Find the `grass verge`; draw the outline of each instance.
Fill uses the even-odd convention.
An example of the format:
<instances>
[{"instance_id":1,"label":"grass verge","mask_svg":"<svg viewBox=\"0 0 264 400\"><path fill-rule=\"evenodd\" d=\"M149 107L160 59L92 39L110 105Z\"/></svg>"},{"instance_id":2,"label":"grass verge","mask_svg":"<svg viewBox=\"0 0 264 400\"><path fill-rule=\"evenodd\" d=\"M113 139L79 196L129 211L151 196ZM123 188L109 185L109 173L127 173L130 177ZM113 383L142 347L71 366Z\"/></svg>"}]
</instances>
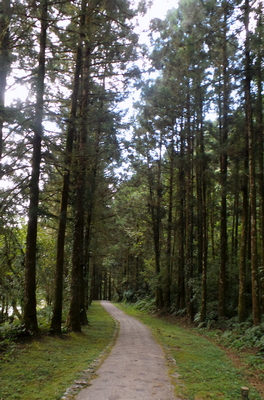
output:
<instances>
[{"instance_id":1,"label":"grass verge","mask_svg":"<svg viewBox=\"0 0 264 400\"><path fill-rule=\"evenodd\" d=\"M61 337L43 336L23 344L15 344L10 348L8 352L0 354L0 400L53 400L60 399L66 390L81 373L85 369L92 363L109 344L114 334L116 325L114 321L99 303L93 303L89 311L89 326L83 328L82 333L72 333L66 334Z\"/></svg>"},{"instance_id":2,"label":"grass verge","mask_svg":"<svg viewBox=\"0 0 264 400\"><path fill-rule=\"evenodd\" d=\"M165 321L147 314L129 305L119 304L117 306L128 314L137 318L150 327L154 335L163 346L166 352L176 360L176 364L170 363L170 370L172 377L179 374L182 385L177 379L176 386L176 395L184 399L193 400L206 400L210 399L219 400L237 400L241 399L241 387L246 386L250 387L250 400L261 400L260 396L255 389L250 386L242 370L234 366L223 350L218 346L209 340L195 332Z\"/></svg>"}]
</instances>

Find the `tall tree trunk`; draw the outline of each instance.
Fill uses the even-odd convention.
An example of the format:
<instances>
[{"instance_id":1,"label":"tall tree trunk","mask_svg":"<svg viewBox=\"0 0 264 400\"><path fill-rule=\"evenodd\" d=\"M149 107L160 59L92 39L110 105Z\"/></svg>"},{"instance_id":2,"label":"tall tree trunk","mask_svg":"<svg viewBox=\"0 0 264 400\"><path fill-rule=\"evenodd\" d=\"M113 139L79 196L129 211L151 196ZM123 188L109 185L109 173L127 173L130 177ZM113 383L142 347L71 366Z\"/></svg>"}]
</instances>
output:
<instances>
[{"instance_id":1,"label":"tall tree trunk","mask_svg":"<svg viewBox=\"0 0 264 400\"><path fill-rule=\"evenodd\" d=\"M157 181L155 186L153 172L154 174L153 168L150 164L151 164L149 160L149 168L148 174L149 184L149 191L150 205L152 225L153 233L153 237L155 256L155 266L157 281L156 285L155 294L156 304L157 308L163 308L164 305L163 300L163 293L161 283L161 279L160 272L161 274L160 257L160 241L161 219L161 198L162 194L161 183L161 140L160 138L159 148L160 152L159 155L159 159L157 162ZM156 185L156 190L154 189Z\"/></svg>"},{"instance_id":2,"label":"tall tree trunk","mask_svg":"<svg viewBox=\"0 0 264 400\"><path fill-rule=\"evenodd\" d=\"M185 244L185 288L186 304L187 314L192 322L194 316L193 299L193 290L192 286L193 270L193 237L194 231L193 214L194 210L193 197L193 152L193 142L191 129L190 110L190 97L188 94L187 98L188 103L187 107L188 111L187 120L187 157L186 168L185 209L185 217L182 222L183 225L185 218L185 233L183 236ZM181 151L184 155L184 148L182 144L182 149ZM179 183L183 186L183 182Z\"/></svg>"},{"instance_id":3,"label":"tall tree trunk","mask_svg":"<svg viewBox=\"0 0 264 400\"><path fill-rule=\"evenodd\" d=\"M83 73L83 84L80 109L80 127L78 145L76 181L76 194L75 215L74 232L72 258L71 292L71 298L70 307L67 324L69 328L75 331L81 331L81 325L89 323L88 322L82 294L84 293L83 287L84 251L84 205L85 201L84 197L85 193L86 161L86 155L87 129L88 121L87 116L89 100L90 78L91 50L90 44L89 25L87 28L84 60Z\"/></svg>"},{"instance_id":4,"label":"tall tree trunk","mask_svg":"<svg viewBox=\"0 0 264 400\"><path fill-rule=\"evenodd\" d=\"M221 153L220 158L220 174L221 196L220 226L220 262L219 285L219 300L218 309L219 317L225 317L226 313L226 284L227 256L227 179L227 151L228 129L228 86L229 82L228 71L227 46L227 15L228 11L227 6L227 2L224 2L224 9L223 54L223 102L222 106L223 110L222 122L220 130L220 149Z\"/></svg>"},{"instance_id":5,"label":"tall tree trunk","mask_svg":"<svg viewBox=\"0 0 264 400\"><path fill-rule=\"evenodd\" d=\"M246 123L246 128L248 136L249 168L249 178L250 200L250 210L251 232L251 269L252 291L252 312L254 325L258 325L261 321L260 300L258 268L257 245L257 227L256 204L256 182L255 165L256 143L255 137L252 125L252 115L251 82L251 59L250 54L249 31L249 17L250 11L249 0L245 0L245 30L246 34L245 45L245 101Z\"/></svg>"},{"instance_id":6,"label":"tall tree trunk","mask_svg":"<svg viewBox=\"0 0 264 400\"><path fill-rule=\"evenodd\" d=\"M202 230L203 234L202 251L202 287L201 310L201 322L205 322L206 318L207 310L207 267L208 245L208 238L207 229L208 231L207 222L207 208L206 189L205 168L203 169L202 186Z\"/></svg>"},{"instance_id":7,"label":"tall tree trunk","mask_svg":"<svg viewBox=\"0 0 264 400\"><path fill-rule=\"evenodd\" d=\"M172 233L173 201L173 192L174 170L174 142L173 137L170 145L169 168L169 196L168 209L167 232L167 237L166 260L165 284L164 293L164 305L169 312L171 304L171 275L172 253Z\"/></svg>"},{"instance_id":8,"label":"tall tree trunk","mask_svg":"<svg viewBox=\"0 0 264 400\"><path fill-rule=\"evenodd\" d=\"M239 199L239 175L240 171L239 160L237 156L235 160L234 171L234 178L235 182L234 187L234 195L233 212L232 233L232 244L231 242L232 250L232 263L234 267L238 264L238 238L239 216L239 204L240 206Z\"/></svg>"},{"instance_id":9,"label":"tall tree trunk","mask_svg":"<svg viewBox=\"0 0 264 400\"><path fill-rule=\"evenodd\" d=\"M42 125L43 117L44 80L45 76L45 58L47 31L48 23L47 17L48 2L47 0L43 0L41 4L41 20L40 43L39 57L38 72L36 86L36 102L34 126L33 151L32 162L32 171L30 183L30 199L28 217L27 237L26 242L25 273L25 288L24 311L24 315L23 319L26 330L36 332L38 329L36 307L36 257L37 235L38 206L39 200L39 178L41 158L41 143L43 131Z\"/></svg>"},{"instance_id":10,"label":"tall tree trunk","mask_svg":"<svg viewBox=\"0 0 264 400\"><path fill-rule=\"evenodd\" d=\"M85 173L84 148L85 144L83 134L84 134L82 126L79 140L78 151L78 155L77 170L75 175L76 189L76 198L74 206L75 207L74 228L72 258L71 287L71 295L70 306L67 323L68 328L74 331L81 331L81 295L80 297L83 274L83 251L84 215L84 186L85 184L84 179Z\"/></svg>"},{"instance_id":11,"label":"tall tree trunk","mask_svg":"<svg viewBox=\"0 0 264 400\"><path fill-rule=\"evenodd\" d=\"M248 169L248 154L247 149L245 149L244 166L244 176L242 186L242 206L241 229L240 257L239 272L239 287L238 310L238 318L239 322L244 322L246 319L246 283L247 257L247 252L248 230L248 178L246 172ZM247 142L247 136L246 138L246 144Z\"/></svg>"},{"instance_id":12,"label":"tall tree trunk","mask_svg":"<svg viewBox=\"0 0 264 400\"><path fill-rule=\"evenodd\" d=\"M262 99L263 95L262 91L263 75L262 65L263 59L263 53L261 49L261 46L263 38L263 4L262 0L259 4L258 14L259 13L257 26L258 32L258 51L256 65L256 69L257 89L258 87L257 95L256 114L258 142L259 156L258 158L259 162L259 192L260 204L261 216L260 221L261 243L261 255L262 259L261 261L261 265L264 265L264 159L263 155L264 147L264 141L263 136L264 132L263 107L263 103ZM262 313L264 313L264 272L262 267L262 276L260 276L260 282L262 282L261 291L262 300L261 303L262 309Z\"/></svg>"},{"instance_id":13,"label":"tall tree trunk","mask_svg":"<svg viewBox=\"0 0 264 400\"><path fill-rule=\"evenodd\" d=\"M100 162L99 154L100 150L101 128L102 122L99 116L98 122L98 126L94 134L93 155L90 168L90 172L87 176L87 181L89 182L89 186L87 188L87 203L86 207L87 213L87 217L85 223L84 254L84 292L82 295L85 309L88 310L89 300L89 287L90 261L90 253L91 231L95 202L95 196L97 184L97 177L99 166L99 160ZM104 114L103 109L104 106L103 95L105 91L105 79L104 77L102 87L102 98L100 104L101 115L103 119Z\"/></svg>"},{"instance_id":14,"label":"tall tree trunk","mask_svg":"<svg viewBox=\"0 0 264 400\"><path fill-rule=\"evenodd\" d=\"M188 89L186 109L187 113L186 129L187 133L187 148L186 171L186 193L185 216L185 236L183 233L183 237L185 237L185 292L187 313L190 318L193 319L193 309L191 301L191 296L189 284L189 281L192 275L193 255L193 231L194 227L193 220L194 207L193 200L193 174L194 176L193 167L193 141L191 127L191 118L189 84L188 85Z\"/></svg>"},{"instance_id":15,"label":"tall tree trunk","mask_svg":"<svg viewBox=\"0 0 264 400\"><path fill-rule=\"evenodd\" d=\"M161 284L161 267L160 263L161 251L160 237L161 231L161 201L162 197L161 178L161 153L162 143L160 137L159 150L158 170L157 193L157 197L156 220L155 222L156 226L155 232L156 266L156 272L158 279L158 283L156 289L156 304L158 308L163 308L164 304L163 299L163 292Z\"/></svg>"},{"instance_id":16,"label":"tall tree trunk","mask_svg":"<svg viewBox=\"0 0 264 400\"><path fill-rule=\"evenodd\" d=\"M76 116L78 101L82 60L82 47L83 31L85 24L85 16L86 0L82 1L80 24L80 36L77 50L75 71L72 96L71 101L71 111L68 125L65 160L65 170L63 178L63 183L58 233L57 242L57 253L55 277L55 287L53 308L53 312L50 331L56 334L61 334L62 313L63 295L63 280L64 258L65 236L66 230L67 214L68 200L69 196L70 174L71 161L72 155L74 138L76 130Z\"/></svg>"},{"instance_id":17,"label":"tall tree trunk","mask_svg":"<svg viewBox=\"0 0 264 400\"><path fill-rule=\"evenodd\" d=\"M204 134L203 111L203 102L202 89L199 85L198 94L199 110L199 114L198 123L199 121L198 130L200 138L199 144L200 146L200 173L199 175L201 188L200 191L201 213L200 215L201 219L201 278L202 287L201 306L200 312L201 316L201 322L205 322L207 309L207 249L208 243L207 236L207 212L206 189L206 176L205 178L206 170L206 161L204 145Z\"/></svg>"}]
</instances>

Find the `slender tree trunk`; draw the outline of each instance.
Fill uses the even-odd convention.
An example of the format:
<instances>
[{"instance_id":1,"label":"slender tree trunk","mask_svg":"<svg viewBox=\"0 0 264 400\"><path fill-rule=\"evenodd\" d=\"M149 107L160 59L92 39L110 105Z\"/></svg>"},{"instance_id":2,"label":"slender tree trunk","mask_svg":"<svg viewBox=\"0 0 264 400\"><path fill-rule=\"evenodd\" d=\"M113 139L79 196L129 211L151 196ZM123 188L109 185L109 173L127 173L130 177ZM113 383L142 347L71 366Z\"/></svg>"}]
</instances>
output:
<instances>
[{"instance_id":1,"label":"slender tree trunk","mask_svg":"<svg viewBox=\"0 0 264 400\"><path fill-rule=\"evenodd\" d=\"M228 86L229 82L228 71L227 46L227 4L225 1L224 6L224 16L223 49L223 116L222 125L220 129L220 133L221 137L220 142L221 147L220 164L220 173L221 195L220 227L220 263L219 286L219 300L218 309L219 317L225 317L226 313L226 284L227 256L227 150L228 128Z\"/></svg>"},{"instance_id":2,"label":"slender tree trunk","mask_svg":"<svg viewBox=\"0 0 264 400\"><path fill-rule=\"evenodd\" d=\"M10 0L3 0L0 4L0 173L1 171L1 162L3 151L3 127L5 119L5 95L6 85L8 70L10 64L9 53L10 49L9 48L9 30L10 8Z\"/></svg>"},{"instance_id":3,"label":"slender tree trunk","mask_svg":"<svg viewBox=\"0 0 264 400\"><path fill-rule=\"evenodd\" d=\"M246 281L247 259L247 250L248 228L248 179L246 173L244 173L244 177L243 181L242 192L243 199L242 200L242 206L241 229L241 234L240 255L239 278L239 288L238 311L238 316L239 322L244 322L246 319ZM246 150L245 161L246 165L244 167L246 171L248 166L248 158Z\"/></svg>"},{"instance_id":4,"label":"slender tree trunk","mask_svg":"<svg viewBox=\"0 0 264 400\"><path fill-rule=\"evenodd\" d=\"M187 156L186 171L185 206L185 217L182 222L183 225L185 220L185 232L184 236L185 248L185 286L186 304L187 314L192 322L194 316L193 299L193 290L192 286L193 270L193 231L194 229L193 218L194 207L193 200L193 151L192 147L193 147L191 135L192 135L191 128L190 114L188 112L187 121ZM182 152L184 155L184 148L182 144ZM190 97L188 96L188 102L190 101ZM179 183L183 186L183 182Z\"/></svg>"},{"instance_id":5,"label":"slender tree trunk","mask_svg":"<svg viewBox=\"0 0 264 400\"><path fill-rule=\"evenodd\" d=\"M180 214L179 219L182 223L179 223L178 235L177 240L175 235L174 247L178 247L178 258L177 263L178 267L178 271L177 294L177 309L180 310L184 309L186 305L186 275L185 260L186 262L185 253L185 244L184 240L186 233L185 227L183 223L183 217L184 217L182 208L184 206L181 202L180 207Z\"/></svg>"},{"instance_id":6,"label":"slender tree trunk","mask_svg":"<svg viewBox=\"0 0 264 400\"><path fill-rule=\"evenodd\" d=\"M173 201L173 192L174 170L174 142L173 137L171 142L170 159L170 163L169 170L170 174L169 179L169 200L168 204L167 237L166 261L166 268L164 298L164 306L169 312L171 304L171 275L172 253L172 233Z\"/></svg>"},{"instance_id":7,"label":"slender tree trunk","mask_svg":"<svg viewBox=\"0 0 264 400\"><path fill-rule=\"evenodd\" d=\"M161 175L161 171L162 149L162 137L160 137L159 148L158 172L157 193L157 208L156 213L157 211L156 217L157 215L156 221L157 225L156 234L157 234L156 241L156 248L157 252L156 253L157 257L156 261L157 261L156 267L157 267L156 271L158 278L158 284L156 290L156 304L158 308L163 308L164 306L163 292L161 282L161 267L160 263L161 253L161 245L160 241L161 229L161 206L162 194Z\"/></svg>"},{"instance_id":8,"label":"slender tree trunk","mask_svg":"<svg viewBox=\"0 0 264 400\"><path fill-rule=\"evenodd\" d=\"M84 194L84 153L84 142L82 136L79 141L78 160L77 170L75 175L76 189L75 211L74 224L74 231L72 255L71 289L71 297L70 306L67 323L68 328L74 331L81 331L81 298L82 282L83 276L82 272L83 262L83 241L84 219L83 220L84 212L84 204L83 200Z\"/></svg>"},{"instance_id":9,"label":"slender tree trunk","mask_svg":"<svg viewBox=\"0 0 264 400\"><path fill-rule=\"evenodd\" d=\"M108 300L111 301L112 301L112 279L111 268L110 270L108 280Z\"/></svg>"},{"instance_id":10,"label":"slender tree trunk","mask_svg":"<svg viewBox=\"0 0 264 400\"><path fill-rule=\"evenodd\" d=\"M201 310L201 322L205 322L206 318L207 310L207 260L208 250L207 217L207 210L206 187L206 180L204 175L205 173L205 169L203 169L202 186L202 226L203 236L202 259L202 287Z\"/></svg>"},{"instance_id":11,"label":"slender tree trunk","mask_svg":"<svg viewBox=\"0 0 264 400\"><path fill-rule=\"evenodd\" d=\"M185 292L187 313L190 319L193 319L193 309L191 301L191 296L189 282L192 276L193 254L193 231L194 227L193 220L194 207L193 198L193 174L194 176L193 167L193 141L191 127L191 118L189 86L188 84L187 107L187 124L186 128L187 132L187 150L186 173L186 193L185 216L185 235L182 236L185 237Z\"/></svg>"},{"instance_id":12,"label":"slender tree trunk","mask_svg":"<svg viewBox=\"0 0 264 400\"><path fill-rule=\"evenodd\" d=\"M264 149L264 141L263 137L264 133L263 107L263 103L262 98L263 97L262 88L263 79L264 79L262 67L263 57L263 53L261 47L263 36L263 3L262 0L259 4L259 8L258 13L259 13L258 22L257 29L258 27L258 52L256 64L256 75L258 91L257 94L256 115L258 141L259 157L258 156L259 163L259 192L260 204L261 216L260 221L261 243L261 265L264 265L264 159L263 155ZM262 309L262 313L264 313L264 272L262 267L262 276L260 276L260 282L262 282L261 289L261 293L262 299L261 303Z\"/></svg>"},{"instance_id":13,"label":"slender tree trunk","mask_svg":"<svg viewBox=\"0 0 264 400\"><path fill-rule=\"evenodd\" d=\"M25 271L25 288L24 311L24 315L23 319L26 330L36 332L38 329L36 307L36 257L37 235L38 204L39 202L39 178L41 158L41 143L43 131L42 125L43 117L44 78L45 76L45 58L47 31L47 17L48 1L44 0L41 4L41 22L40 43L39 58L38 73L36 85L36 104L34 126L33 151L32 162L32 172L30 184L30 199L28 217L28 222L26 246Z\"/></svg>"},{"instance_id":14,"label":"slender tree trunk","mask_svg":"<svg viewBox=\"0 0 264 400\"><path fill-rule=\"evenodd\" d=\"M157 184L157 199L156 218L155 225L156 223L155 236L155 246L156 252L155 250L156 256L156 272L158 279L158 283L156 289L156 304L158 308L163 308L164 305L163 300L163 292L161 284L161 268L160 264L161 250L160 238L161 230L161 200L162 196L161 179L161 150L162 144L160 138L159 151L158 169Z\"/></svg>"},{"instance_id":15,"label":"slender tree trunk","mask_svg":"<svg viewBox=\"0 0 264 400\"><path fill-rule=\"evenodd\" d=\"M239 180L239 161L238 156L235 161L234 172L235 185L234 190L233 216L232 231L232 261L234 268L238 263L238 238L239 216L239 184L238 186Z\"/></svg>"},{"instance_id":16,"label":"slender tree trunk","mask_svg":"<svg viewBox=\"0 0 264 400\"><path fill-rule=\"evenodd\" d=\"M249 0L245 0L245 30L246 34L245 45L245 101L246 123L246 128L248 136L249 152L249 178L250 200L250 210L251 232L251 269L252 291L252 312L254 325L258 325L261 321L260 300L258 268L257 245L257 227L256 204L256 181L255 166L256 142L252 124L251 76L251 63L249 37L249 17L250 11Z\"/></svg>"},{"instance_id":17,"label":"slender tree trunk","mask_svg":"<svg viewBox=\"0 0 264 400\"><path fill-rule=\"evenodd\" d=\"M201 267L202 289L201 307L200 311L201 315L201 322L205 322L206 318L207 306L207 249L208 243L207 236L207 216L206 181L206 160L204 146L203 106L202 89L200 86L198 92L200 108L199 109L199 125L200 147L200 182L201 188L200 192L201 212L201 237L202 235L201 244Z\"/></svg>"},{"instance_id":18,"label":"slender tree trunk","mask_svg":"<svg viewBox=\"0 0 264 400\"><path fill-rule=\"evenodd\" d=\"M72 155L74 138L76 131L76 116L79 92L81 67L82 65L82 39L85 22L85 14L86 0L83 0L82 5L82 11L80 21L80 37L77 49L75 73L74 77L73 90L71 101L71 112L68 125L65 161L65 170L63 178L63 184L61 202L61 206L59 224L57 242L57 253L55 277L55 288L53 308L53 312L50 331L60 335L61 331L62 315L63 293L63 280L64 258L65 236L66 231L67 213L70 179L70 175L71 159Z\"/></svg>"},{"instance_id":19,"label":"slender tree trunk","mask_svg":"<svg viewBox=\"0 0 264 400\"><path fill-rule=\"evenodd\" d=\"M209 222L210 226L210 236L211 252L211 256L213 261L215 260L215 256L216 252L215 247L215 187L213 186L211 195L209 195L209 200L208 200L212 205L210 208Z\"/></svg>"},{"instance_id":20,"label":"slender tree trunk","mask_svg":"<svg viewBox=\"0 0 264 400\"><path fill-rule=\"evenodd\" d=\"M157 174L156 193L154 194L155 190L155 186L154 182L153 171L151 167L149 161L149 170L148 174L149 180L149 190L151 217L152 221L153 235L154 246L155 256L155 265L157 281L155 294L156 300L156 304L157 308L163 308L164 305L163 300L163 293L161 285L161 278L160 274L161 270L160 263L160 240L161 218L161 198L162 194L161 187L161 158L158 159L157 165L158 169ZM161 140L160 142L160 158L161 156Z\"/></svg>"},{"instance_id":21,"label":"slender tree trunk","mask_svg":"<svg viewBox=\"0 0 264 400\"><path fill-rule=\"evenodd\" d=\"M90 173L87 174L87 180L89 184L87 188L87 203L86 207L87 211L87 217L85 223L85 237L84 241L85 245L84 254L84 280L85 282L84 287L84 291L83 295L85 308L88 309L89 300L89 287L90 261L90 253L91 231L95 202L95 198L97 185L97 177L99 166L100 160L99 156L100 150L101 128L102 122L99 116L98 122L98 126L94 133L93 154L90 169ZM103 111L104 107L103 94L105 91L105 79L103 79L102 90L102 98L100 104L101 115L103 119L104 112Z\"/></svg>"}]
</instances>

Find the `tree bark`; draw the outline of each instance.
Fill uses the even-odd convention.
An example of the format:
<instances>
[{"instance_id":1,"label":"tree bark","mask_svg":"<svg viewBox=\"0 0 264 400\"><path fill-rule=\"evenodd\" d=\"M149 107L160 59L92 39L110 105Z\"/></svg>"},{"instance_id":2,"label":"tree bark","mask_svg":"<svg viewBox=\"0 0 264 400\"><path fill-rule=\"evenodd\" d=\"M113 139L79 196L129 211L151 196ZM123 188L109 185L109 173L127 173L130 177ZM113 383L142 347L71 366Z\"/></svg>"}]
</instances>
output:
<instances>
[{"instance_id":1,"label":"tree bark","mask_svg":"<svg viewBox=\"0 0 264 400\"><path fill-rule=\"evenodd\" d=\"M28 221L26 245L25 272L25 288L24 311L23 319L26 330L34 332L38 331L36 307L36 261L38 206L39 198L39 180L41 157L41 143L43 132L42 122L43 120L43 105L44 89L45 67L45 57L47 33L48 24L47 20L48 0L44 0L41 4L41 20L40 43L39 57L38 72L36 86L36 102L34 126L33 151L32 162L32 171L30 183L30 199L28 217Z\"/></svg>"},{"instance_id":2,"label":"tree bark","mask_svg":"<svg viewBox=\"0 0 264 400\"><path fill-rule=\"evenodd\" d=\"M166 260L165 284L164 292L164 306L169 312L171 304L171 275L172 253L172 222L173 212L172 214L173 206L173 192L174 170L174 141L172 137L170 148L170 154L169 159L170 157L169 174L170 172L169 179L169 196L168 209L167 232L167 237Z\"/></svg>"},{"instance_id":3,"label":"tree bark","mask_svg":"<svg viewBox=\"0 0 264 400\"><path fill-rule=\"evenodd\" d=\"M191 321L192 319L193 321L194 313L192 298L193 296L192 287L190 281L193 277L193 248L194 226L194 204L193 200L194 190L194 175L193 152L194 141L193 137L193 133L191 127L191 105L189 81L188 83L187 106L187 124L186 128L187 132L187 151L186 174L186 188L185 221L185 287L185 291L187 314Z\"/></svg>"},{"instance_id":4,"label":"tree bark","mask_svg":"<svg viewBox=\"0 0 264 400\"><path fill-rule=\"evenodd\" d=\"M156 307L160 309L164 306L163 292L161 284L161 280L160 271L161 273L160 258L161 253L160 250L160 241L161 219L161 198L162 194L161 183L161 140L160 138L159 149L160 151L159 158L157 162L157 182L155 183L154 179L154 175L153 166L151 165L149 153L147 154L148 160L148 164L149 204L150 209L152 226L153 234L153 240L155 256L155 270L157 281L156 283L155 294Z\"/></svg>"},{"instance_id":5,"label":"tree bark","mask_svg":"<svg viewBox=\"0 0 264 400\"><path fill-rule=\"evenodd\" d=\"M200 196L201 210L200 214L201 222L200 220L201 230L201 281L202 285L201 302L201 307L200 311L201 317L201 322L205 322L206 318L207 308L207 249L208 245L207 234L207 210L206 187L206 177L205 177L207 165L206 164L206 159L204 145L204 134L203 111L203 105L202 89L199 85L198 93L199 113L198 126L198 130L200 138L199 142L200 150L200 169L199 178L201 187L200 190Z\"/></svg>"},{"instance_id":6,"label":"tree bark","mask_svg":"<svg viewBox=\"0 0 264 400\"><path fill-rule=\"evenodd\" d=\"M259 13L257 26L258 32L258 51L256 65L257 94L256 108L257 136L258 148L259 176L259 191L260 205L261 215L260 222L261 244L261 265L264 266L264 159L263 155L264 147L264 141L263 136L264 132L263 109L262 95L263 72L262 66L263 58L263 53L261 49L261 46L263 38L263 4L262 0L259 4L258 14ZM264 313L264 271L262 267L262 274L260 277L260 282L262 282L261 289L260 287L262 298L261 305L262 309L262 313Z\"/></svg>"},{"instance_id":7,"label":"tree bark","mask_svg":"<svg viewBox=\"0 0 264 400\"><path fill-rule=\"evenodd\" d=\"M76 131L76 115L78 103L80 81L80 77L82 62L83 31L85 24L85 16L86 0L82 1L79 31L79 41L77 49L75 71L72 96L71 101L71 112L68 125L65 161L65 170L63 178L63 183L58 233L57 242L57 256L56 260L55 283L54 299L53 308L53 312L50 330L57 335L61 333L62 314L63 296L63 280L64 258L65 239L67 218L67 211L69 194L70 176L70 172L74 139Z\"/></svg>"},{"instance_id":8,"label":"tree bark","mask_svg":"<svg viewBox=\"0 0 264 400\"><path fill-rule=\"evenodd\" d=\"M87 132L88 121L87 116L89 100L90 78L91 50L90 43L89 26L87 26L83 71L83 81L80 111L80 128L78 142L77 167L75 183L76 181L76 192L75 215L74 232L72 258L71 291L71 298L70 307L67 324L70 329L74 331L81 331L81 325L88 323L83 298L84 289L83 285L84 253L84 204L86 168L86 154Z\"/></svg>"},{"instance_id":9,"label":"tree bark","mask_svg":"<svg viewBox=\"0 0 264 400\"><path fill-rule=\"evenodd\" d=\"M251 240L251 270L252 292L252 312L254 325L260 324L261 320L260 300L259 281L257 249L257 226L256 203L256 180L255 165L256 143L255 137L252 125L252 110L251 87L251 62L249 38L249 17L250 11L249 0L245 0L245 30L246 34L245 43L245 102L246 124L246 128L248 136L248 141L249 149L248 147L249 159L249 179L250 201Z\"/></svg>"},{"instance_id":10,"label":"tree bark","mask_svg":"<svg viewBox=\"0 0 264 400\"><path fill-rule=\"evenodd\" d=\"M240 323L246 321L246 282L247 256L247 251L248 229L248 180L247 175L244 171L244 175L242 187L242 206L241 229L240 257L239 272L239 287L238 310L238 319ZM245 167L244 165L245 172L248 168L248 153L246 149L246 153L244 159ZM247 137L246 140L247 143Z\"/></svg>"},{"instance_id":11,"label":"tree bark","mask_svg":"<svg viewBox=\"0 0 264 400\"><path fill-rule=\"evenodd\" d=\"M226 200L227 192L227 151L228 129L228 85L229 81L228 72L227 45L227 15L228 11L226 2L224 2L224 9L223 54L223 102L222 106L223 112L222 121L220 129L220 149L221 153L220 158L220 174L221 196L220 226L220 262L219 285L219 297L218 312L220 318L224 318L226 314L226 281L227 259L227 198Z\"/></svg>"}]
</instances>

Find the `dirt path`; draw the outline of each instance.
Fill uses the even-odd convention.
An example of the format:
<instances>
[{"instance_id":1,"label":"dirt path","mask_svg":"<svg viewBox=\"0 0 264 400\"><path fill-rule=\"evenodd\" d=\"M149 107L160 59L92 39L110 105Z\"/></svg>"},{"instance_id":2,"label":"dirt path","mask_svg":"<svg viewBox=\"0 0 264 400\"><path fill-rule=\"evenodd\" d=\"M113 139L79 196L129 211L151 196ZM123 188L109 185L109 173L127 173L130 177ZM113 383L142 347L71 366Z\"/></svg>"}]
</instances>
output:
<instances>
[{"instance_id":1,"label":"dirt path","mask_svg":"<svg viewBox=\"0 0 264 400\"><path fill-rule=\"evenodd\" d=\"M177 400L174 394L174 390L169 377L164 352L153 338L149 329L139 321L127 315L117 308L112 304L108 302L102 302L102 304L109 313L119 322L120 326L119 334L115 344L110 354L97 371L97 377L91 380L91 386L84 389L77 395L76 400L164 400Z\"/></svg>"}]
</instances>

